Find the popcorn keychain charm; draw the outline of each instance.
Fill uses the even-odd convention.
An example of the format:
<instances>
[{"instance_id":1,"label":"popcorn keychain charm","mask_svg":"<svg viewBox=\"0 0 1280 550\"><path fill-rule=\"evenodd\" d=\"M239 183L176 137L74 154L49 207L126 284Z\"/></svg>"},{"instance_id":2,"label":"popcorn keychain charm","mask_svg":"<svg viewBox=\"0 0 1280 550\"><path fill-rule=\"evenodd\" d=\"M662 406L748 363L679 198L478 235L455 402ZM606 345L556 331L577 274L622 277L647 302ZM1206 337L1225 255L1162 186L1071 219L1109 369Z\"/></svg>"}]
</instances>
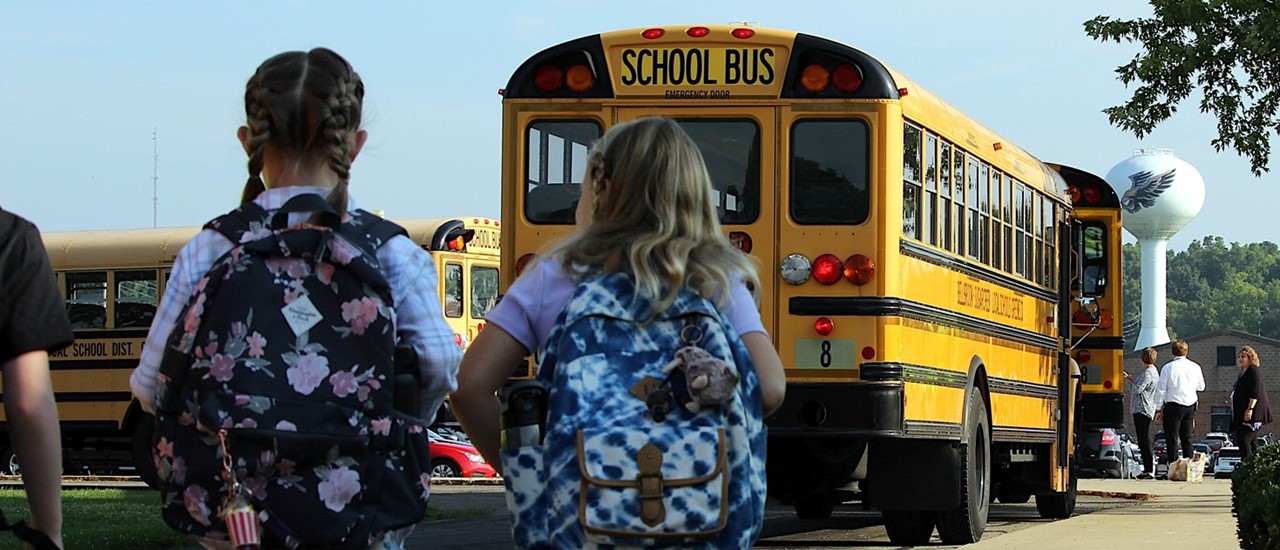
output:
<instances>
[{"instance_id":1,"label":"popcorn keychain charm","mask_svg":"<svg viewBox=\"0 0 1280 550\"><path fill-rule=\"evenodd\" d=\"M257 550L261 544L259 527L256 512L244 492L243 486L236 480L227 442L227 434L225 430L219 430L219 437L223 453L224 479L230 484L228 497L224 502L221 513L232 545L236 550Z\"/></svg>"},{"instance_id":2,"label":"popcorn keychain charm","mask_svg":"<svg viewBox=\"0 0 1280 550\"><path fill-rule=\"evenodd\" d=\"M223 508L223 516L232 546L238 550L257 550L261 544L256 511L240 489L237 482L234 496L228 499Z\"/></svg>"}]
</instances>

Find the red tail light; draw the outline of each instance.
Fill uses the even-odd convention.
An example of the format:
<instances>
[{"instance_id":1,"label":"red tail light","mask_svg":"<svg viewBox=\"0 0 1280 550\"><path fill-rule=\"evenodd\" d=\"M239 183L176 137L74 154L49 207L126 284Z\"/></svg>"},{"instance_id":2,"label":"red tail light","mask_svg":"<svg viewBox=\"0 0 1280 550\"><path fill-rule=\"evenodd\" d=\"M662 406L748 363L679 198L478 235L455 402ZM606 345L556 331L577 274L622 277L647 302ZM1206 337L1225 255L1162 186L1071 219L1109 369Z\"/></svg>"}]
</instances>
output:
<instances>
[{"instance_id":1,"label":"red tail light","mask_svg":"<svg viewBox=\"0 0 1280 550\"><path fill-rule=\"evenodd\" d=\"M525 254L518 259L515 265L515 275L518 277L532 260L535 257L534 254Z\"/></svg>"},{"instance_id":2,"label":"red tail light","mask_svg":"<svg viewBox=\"0 0 1280 550\"><path fill-rule=\"evenodd\" d=\"M873 261L865 255L859 254L854 254L845 261L843 274L845 278L854 284L861 286L871 281L874 276L875 270L875 265Z\"/></svg>"},{"instance_id":3,"label":"red tail light","mask_svg":"<svg viewBox=\"0 0 1280 550\"><path fill-rule=\"evenodd\" d=\"M1077 352L1077 361L1081 363L1086 363L1090 361L1092 357L1090 350L1081 350Z\"/></svg>"},{"instance_id":4,"label":"red tail light","mask_svg":"<svg viewBox=\"0 0 1280 550\"><path fill-rule=\"evenodd\" d=\"M1105 446L1106 445L1112 445L1116 443L1116 436L1114 432L1108 431L1102 431L1102 437L1101 444Z\"/></svg>"},{"instance_id":5,"label":"red tail light","mask_svg":"<svg viewBox=\"0 0 1280 550\"><path fill-rule=\"evenodd\" d=\"M815 320L814 326L815 332L822 336L828 336L834 329L834 324L832 320L826 317L821 317Z\"/></svg>"},{"instance_id":6,"label":"red tail light","mask_svg":"<svg viewBox=\"0 0 1280 550\"><path fill-rule=\"evenodd\" d=\"M458 332L453 334L455 344L459 347L464 347L464 341L462 336Z\"/></svg>"},{"instance_id":7,"label":"red tail light","mask_svg":"<svg viewBox=\"0 0 1280 550\"><path fill-rule=\"evenodd\" d=\"M856 66L846 63L838 66L834 71L832 80L836 88L842 92L848 93L853 92L859 89L863 81L860 70Z\"/></svg>"},{"instance_id":8,"label":"red tail light","mask_svg":"<svg viewBox=\"0 0 1280 550\"><path fill-rule=\"evenodd\" d=\"M560 89L563 83L563 73L558 67L551 65L543 65L536 70L534 80L535 85L541 92L554 92Z\"/></svg>"},{"instance_id":9,"label":"red tail light","mask_svg":"<svg viewBox=\"0 0 1280 550\"><path fill-rule=\"evenodd\" d=\"M840 280L844 273L844 267L841 261L835 256L831 254L824 254L817 257L813 263L812 274L814 279L818 282L825 285L830 285L835 283Z\"/></svg>"}]
</instances>

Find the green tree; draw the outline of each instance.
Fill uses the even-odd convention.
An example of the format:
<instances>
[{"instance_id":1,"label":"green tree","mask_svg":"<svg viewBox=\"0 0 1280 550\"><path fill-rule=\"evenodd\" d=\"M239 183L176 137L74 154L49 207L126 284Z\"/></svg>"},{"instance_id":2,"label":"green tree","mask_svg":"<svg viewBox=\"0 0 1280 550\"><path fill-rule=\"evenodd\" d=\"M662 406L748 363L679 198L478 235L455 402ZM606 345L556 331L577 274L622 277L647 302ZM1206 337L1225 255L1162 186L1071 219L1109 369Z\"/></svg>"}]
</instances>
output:
<instances>
[{"instance_id":1,"label":"green tree","mask_svg":"<svg viewBox=\"0 0 1280 550\"><path fill-rule=\"evenodd\" d=\"M1084 23L1086 34L1099 41L1139 42L1143 49L1129 62L1116 68L1119 78L1126 86L1136 81L1140 83L1130 99L1122 105L1103 109L1112 124L1141 138L1177 112L1178 105L1198 88L1202 93L1199 109L1218 118L1218 136L1210 141L1218 152L1229 147L1248 158L1255 177L1268 170L1271 133L1280 133L1280 69L1276 61L1280 56L1280 8L1275 0L1150 0L1154 10L1154 17L1129 20L1100 16Z\"/></svg>"},{"instance_id":2,"label":"green tree","mask_svg":"<svg viewBox=\"0 0 1280 550\"><path fill-rule=\"evenodd\" d=\"M1174 337L1192 336L1220 329L1235 329L1263 336L1280 339L1280 247L1270 242L1242 244L1234 243L1226 244L1221 237L1209 236L1191 243L1186 250L1179 252L1169 251L1167 258L1167 324ZM1122 279L1126 327L1141 315L1140 248L1135 244L1125 244L1123 250ZM1136 337L1137 330L1135 326L1125 337Z\"/></svg>"}]
</instances>

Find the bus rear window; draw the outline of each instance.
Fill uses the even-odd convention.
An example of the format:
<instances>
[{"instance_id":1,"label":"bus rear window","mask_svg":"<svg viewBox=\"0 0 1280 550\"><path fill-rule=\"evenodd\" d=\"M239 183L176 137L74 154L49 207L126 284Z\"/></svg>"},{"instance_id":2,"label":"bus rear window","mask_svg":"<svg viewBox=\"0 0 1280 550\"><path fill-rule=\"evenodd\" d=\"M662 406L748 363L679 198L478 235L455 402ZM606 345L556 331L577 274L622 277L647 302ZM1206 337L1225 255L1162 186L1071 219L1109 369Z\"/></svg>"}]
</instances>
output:
<instances>
[{"instance_id":1,"label":"bus rear window","mask_svg":"<svg viewBox=\"0 0 1280 550\"><path fill-rule=\"evenodd\" d=\"M587 154L591 145L602 136L602 128L597 122L577 120L541 120L533 123L528 127L526 144L525 197L525 217L529 222L537 224L573 224L575 211L586 166Z\"/></svg>"},{"instance_id":2,"label":"bus rear window","mask_svg":"<svg viewBox=\"0 0 1280 550\"><path fill-rule=\"evenodd\" d=\"M678 119L678 122L699 148L711 178L713 194L722 225L751 224L758 218L760 207L760 130L753 120L725 119Z\"/></svg>"},{"instance_id":3,"label":"bus rear window","mask_svg":"<svg viewBox=\"0 0 1280 550\"><path fill-rule=\"evenodd\" d=\"M861 120L842 119L838 120L803 120L794 124L792 131L790 170L790 216L796 223L810 225L857 225L867 220L869 212L869 199L868 126Z\"/></svg>"}]
</instances>

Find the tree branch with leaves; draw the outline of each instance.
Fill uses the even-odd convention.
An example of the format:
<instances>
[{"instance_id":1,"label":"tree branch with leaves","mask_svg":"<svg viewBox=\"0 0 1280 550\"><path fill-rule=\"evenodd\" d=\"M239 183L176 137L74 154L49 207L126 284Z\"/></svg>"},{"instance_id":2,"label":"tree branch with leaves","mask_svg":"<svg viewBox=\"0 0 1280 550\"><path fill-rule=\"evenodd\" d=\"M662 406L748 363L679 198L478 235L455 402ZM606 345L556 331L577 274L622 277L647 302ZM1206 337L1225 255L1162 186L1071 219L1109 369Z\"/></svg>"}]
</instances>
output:
<instances>
[{"instance_id":1,"label":"tree branch with leaves","mask_svg":"<svg viewBox=\"0 0 1280 550\"><path fill-rule=\"evenodd\" d=\"M1202 91L1199 109L1218 118L1218 136L1210 142L1218 152L1230 148L1249 159L1252 174L1260 176L1269 170L1270 138L1280 132L1280 9L1275 0L1150 0L1155 12L1153 18L1124 20L1102 15L1084 23L1085 33L1096 40L1140 43L1143 49L1131 61L1116 68L1119 80L1127 86L1135 82L1139 84L1127 103L1103 109L1111 124L1142 138L1178 111L1178 106L1198 88Z\"/></svg>"}]
</instances>

